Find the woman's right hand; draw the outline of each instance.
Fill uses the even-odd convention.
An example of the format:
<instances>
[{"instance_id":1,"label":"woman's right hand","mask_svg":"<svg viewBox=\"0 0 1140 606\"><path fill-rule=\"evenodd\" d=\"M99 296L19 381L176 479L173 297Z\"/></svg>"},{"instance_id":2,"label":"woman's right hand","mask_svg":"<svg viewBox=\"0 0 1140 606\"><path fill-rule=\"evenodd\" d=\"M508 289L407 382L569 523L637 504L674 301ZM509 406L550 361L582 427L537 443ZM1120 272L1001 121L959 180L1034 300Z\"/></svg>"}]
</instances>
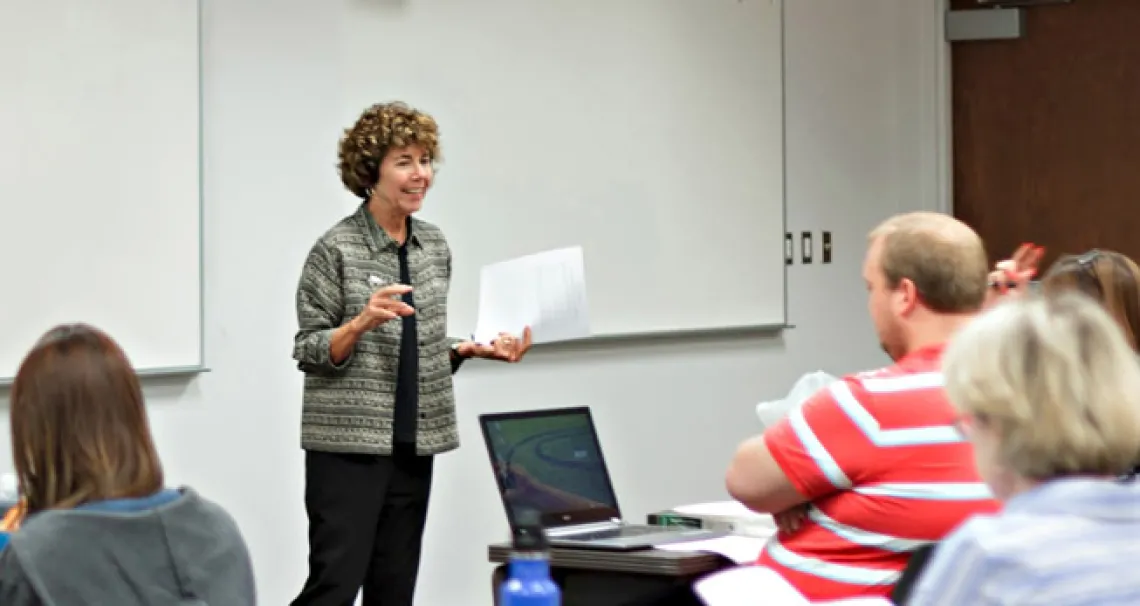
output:
<instances>
[{"instance_id":1,"label":"woman's right hand","mask_svg":"<svg viewBox=\"0 0 1140 606\"><path fill-rule=\"evenodd\" d=\"M996 264L994 269L988 276L989 289L987 293L986 304L988 306L1012 296L1018 296L1028 291L1028 284L1037 273L1039 263L1044 254L1044 248L1030 244L1022 244L1011 257Z\"/></svg>"},{"instance_id":2,"label":"woman's right hand","mask_svg":"<svg viewBox=\"0 0 1140 606\"><path fill-rule=\"evenodd\" d=\"M413 314L415 309L400 299L402 295L412 291L412 286L400 284L392 284L379 289L373 293L365 307L353 321L357 329L363 332L369 331L392 319Z\"/></svg>"}]
</instances>

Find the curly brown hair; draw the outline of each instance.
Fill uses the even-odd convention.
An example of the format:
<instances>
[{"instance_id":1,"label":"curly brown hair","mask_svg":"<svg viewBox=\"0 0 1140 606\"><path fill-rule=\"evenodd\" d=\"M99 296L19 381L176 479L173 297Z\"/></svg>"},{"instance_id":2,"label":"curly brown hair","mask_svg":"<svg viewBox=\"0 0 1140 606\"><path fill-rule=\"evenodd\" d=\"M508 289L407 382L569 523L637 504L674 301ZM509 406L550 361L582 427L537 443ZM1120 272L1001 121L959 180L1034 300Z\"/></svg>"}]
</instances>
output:
<instances>
[{"instance_id":1,"label":"curly brown hair","mask_svg":"<svg viewBox=\"0 0 1140 606\"><path fill-rule=\"evenodd\" d=\"M439 130L435 119L428 114L399 101L372 105L365 110L350 129L346 130L339 144L339 172L342 182L349 191L363 199L367 199L378 180L380 165L389 149L416 145L423 147L434 163L440 160Z\"/></svg>"}]
</instances>

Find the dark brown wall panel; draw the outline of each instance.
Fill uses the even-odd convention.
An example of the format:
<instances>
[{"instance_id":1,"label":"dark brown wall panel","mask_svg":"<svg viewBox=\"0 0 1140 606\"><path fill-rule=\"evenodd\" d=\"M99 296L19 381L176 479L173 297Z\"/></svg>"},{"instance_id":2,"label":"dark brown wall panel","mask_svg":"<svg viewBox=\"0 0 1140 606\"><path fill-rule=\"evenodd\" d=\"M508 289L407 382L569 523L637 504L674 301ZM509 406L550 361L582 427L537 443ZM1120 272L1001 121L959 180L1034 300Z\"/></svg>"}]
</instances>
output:
<instances>
[{"instance_id":1,"label":"dark brown wall panel","mask_svg":"<svg viewBox=\"0 0 1140 606\"><path fill-rule=\"evenodd\" d=\"M1140 0L1074 0L1071 4L1026 8L1025 36L1013 41L954 42L952 50L952 78L955 214L979 230L992 257L1002 258L1021 241L1034 241L1048 246L1050 261L1059 252L1076 252L1095 247L1116 249L1140 260ZM975 1L953 1L957 8L976 7Z\"/></svg>"}]
</instances>

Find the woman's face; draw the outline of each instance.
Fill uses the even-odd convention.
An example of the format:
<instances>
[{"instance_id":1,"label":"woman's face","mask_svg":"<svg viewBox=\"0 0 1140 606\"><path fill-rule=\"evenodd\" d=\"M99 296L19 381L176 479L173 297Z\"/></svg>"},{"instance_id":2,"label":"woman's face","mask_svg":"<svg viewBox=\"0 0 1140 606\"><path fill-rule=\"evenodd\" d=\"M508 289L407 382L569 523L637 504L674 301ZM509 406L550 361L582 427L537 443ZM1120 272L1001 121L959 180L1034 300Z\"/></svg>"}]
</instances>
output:
<instances>
[{"instance_id":1,"label":"woman's face","mask_svg":"<svg viewBox=\"0 0 1140 606\"><path fill-rule=\"evenodd\" d=\"M405 147L389 149L381 163L378 181L375 188L375 193L383 203L402 215L411 215L420 209L433 177L432 157L419 144Z\"/></svg>"}]
</instances>

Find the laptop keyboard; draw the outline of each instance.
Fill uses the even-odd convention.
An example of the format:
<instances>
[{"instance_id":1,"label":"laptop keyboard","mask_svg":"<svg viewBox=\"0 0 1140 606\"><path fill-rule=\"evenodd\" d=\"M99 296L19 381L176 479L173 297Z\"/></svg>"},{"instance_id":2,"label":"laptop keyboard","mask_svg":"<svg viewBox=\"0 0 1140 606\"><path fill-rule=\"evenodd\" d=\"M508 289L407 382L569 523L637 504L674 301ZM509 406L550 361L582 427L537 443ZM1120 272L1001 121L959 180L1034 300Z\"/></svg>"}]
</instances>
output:
<instances>
[{"instance_id":1,"label":"laptop keyboard","mask_svg":"<svg viewBox=\"0 0 1140 606\"><path fill-rule=\"evenodd\" d=\"M631 526L597 531L579 534L570 535L566 538L574 540L591 540L606 539L625 538L643 536L662 532L662 528L651 526Z\"/></svg>"}]
</instances>

